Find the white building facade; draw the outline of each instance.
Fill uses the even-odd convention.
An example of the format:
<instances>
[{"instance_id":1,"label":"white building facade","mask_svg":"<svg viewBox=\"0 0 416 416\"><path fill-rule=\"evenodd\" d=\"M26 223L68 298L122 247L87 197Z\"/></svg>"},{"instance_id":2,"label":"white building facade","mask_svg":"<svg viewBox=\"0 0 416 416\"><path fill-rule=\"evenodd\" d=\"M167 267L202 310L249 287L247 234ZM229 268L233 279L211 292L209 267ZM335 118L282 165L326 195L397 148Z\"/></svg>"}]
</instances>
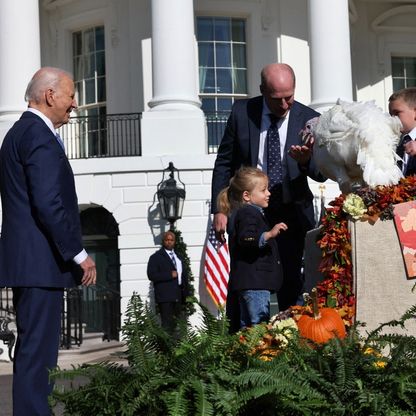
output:
<instances>
[{"instance_id":1,"label":"white building facade","mask_svg":"<svg viewBox=\"0 0 416 416\"><path fill-rule=\"evenodd\" d=\"M285 62L293 67L297 76L296 100L322 111L333 105L338 98L349 100L373 100L386 111L389 94L402 87L416 85L416 0L142 0L1 0L0 8L0 140L25 108L23 94L31 75L41 66L56 66L73 73L76 81L79 125L65 135L67 150L74 171L81 212L102 207L119 227L116 242L117 287L120 291L122 313L133 291L148 297L150 285L146 274L147 260L160 244L162 232L168 229L168 224L160 218L156 195L156 187L170 161L180 172L180 180L186 184L186 197L182 219L176 223L188 248L197 293L203 303L210 303L203 284L203 249L209 225L211 178L218 135L209 130L216 126L219 114L225 117L235 99L259 95L260 69L270 62ZM318 207L321 194L329 201L339 193L336 185L327 183L323 189L312 183ZM121 114L137 115L138 131L133 134L127 121L122 122L123 132L112 135ZM88 240L99 246L107 235L99 230L90 232Z\"/></svg>"}]
</instances>

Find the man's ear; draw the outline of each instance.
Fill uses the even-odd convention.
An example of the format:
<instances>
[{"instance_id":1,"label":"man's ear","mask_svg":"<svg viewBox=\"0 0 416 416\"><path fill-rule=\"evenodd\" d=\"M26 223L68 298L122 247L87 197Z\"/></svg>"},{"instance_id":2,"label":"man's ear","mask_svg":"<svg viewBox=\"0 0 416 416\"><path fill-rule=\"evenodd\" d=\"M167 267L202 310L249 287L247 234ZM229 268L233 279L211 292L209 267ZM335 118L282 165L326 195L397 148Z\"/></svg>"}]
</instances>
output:
<instances>
[{"instance_id":1,"label":"man's ear","mask_svg":"<svg viewBox=\"0 0 416 416\"><path fill-rule=\"evenodd\" d=\"M243 199L245 202L249 202L251 201L251 197L249 192L248 191L244 191L242 195Z\"/></svg>"},{"instance_id":2,"label":"man's ear","mask_svg":"<svg viewBox=\"0 0 416 416\"><path fill-rule=\"evenodd\" d=\"M50 108L53 104L54 100L54 91L50 88L45 91L45 99L46 103Z\"/></svg>"}]
</instances>

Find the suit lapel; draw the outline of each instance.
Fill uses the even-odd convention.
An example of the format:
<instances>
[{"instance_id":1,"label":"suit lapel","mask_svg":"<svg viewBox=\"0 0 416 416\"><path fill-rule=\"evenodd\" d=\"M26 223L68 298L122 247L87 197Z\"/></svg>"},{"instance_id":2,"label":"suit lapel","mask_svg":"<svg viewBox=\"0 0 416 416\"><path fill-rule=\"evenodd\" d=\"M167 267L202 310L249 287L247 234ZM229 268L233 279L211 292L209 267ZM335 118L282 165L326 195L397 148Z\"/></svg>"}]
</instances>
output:
<instances>
[{"instance_id":1,"label":"suit lapel","mask_svg":"<svg viewBox=\"0 0 416 416\"><path fill-rule=\"evenodd\" d=\"M299 120L302 120L301 114L302 110L296 101L295 101L290 111L287 133L285 148L285 152L284 153L287 161L288 171L291 178L296 177L299 173L297 162L291 157L287 155L289 150L292 145L296 145L300 144L299 133L304 126L301 126Z\"/></svg>"}]
</instances>

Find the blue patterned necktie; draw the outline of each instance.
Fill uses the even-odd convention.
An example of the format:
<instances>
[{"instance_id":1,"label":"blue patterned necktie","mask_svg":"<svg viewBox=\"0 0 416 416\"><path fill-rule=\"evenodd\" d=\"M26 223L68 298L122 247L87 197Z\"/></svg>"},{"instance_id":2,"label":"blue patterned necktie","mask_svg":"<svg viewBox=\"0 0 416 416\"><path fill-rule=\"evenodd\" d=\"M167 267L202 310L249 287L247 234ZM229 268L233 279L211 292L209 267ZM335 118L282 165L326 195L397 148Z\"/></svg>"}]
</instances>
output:
<instances>
[{"instance_id":1,"label":"blue patterned necktie","mask_svg":"<svg viewBox=\"0 0 416 416\"><path fill-rule=\"evenodd\" d=\"M283 175L281 155L280 139L277 125L278 119L275 115L269 114L271 122L270 126L267 131L266 141L267 143L267 171L269 179L269 189L271 190L276 185L283 182Z\"/></svg>"},{"instance_id":2,"label":"blue patterned necktie","mask_svg":"<svg viewBox=\"0 0 416 416\"><path fill-rule=\"evenodd\" d=\"M62 139L59 134L60 133L56 133L55 135L58 142L64 151L65 151L65 148L64 143Z\"/></svg>"}]
</instances>

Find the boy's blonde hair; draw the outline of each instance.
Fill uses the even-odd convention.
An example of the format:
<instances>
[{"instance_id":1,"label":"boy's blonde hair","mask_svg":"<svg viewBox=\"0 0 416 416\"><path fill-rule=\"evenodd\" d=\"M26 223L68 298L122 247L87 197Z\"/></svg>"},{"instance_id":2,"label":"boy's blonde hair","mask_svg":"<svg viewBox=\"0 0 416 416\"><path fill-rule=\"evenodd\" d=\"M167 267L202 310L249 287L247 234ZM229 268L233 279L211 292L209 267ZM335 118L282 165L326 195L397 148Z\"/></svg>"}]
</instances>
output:
<instances>
[{"instance_id":1,"label":"boy's blonde hair","mask_svg":"<svg viewBox=\"0 0 416 416\"><path fill-rule=\"evenodd\" d=\"M416 87L408 87L410 88L405 88L397 91L392 94L389 98L389 102L396 101L394 100L400 99L404 101L408 106L416 108Z\"/></svg>"},{"instance_id":2,"label":"boy's blonde hair","mask_svg":"<svg viewBox=\"0 0 416 416\"><path fill-rule=\"evenodd\" d=\"M257 168L251 167L242 167L236 171L234 175L231 179L228 187L224 188L219 194L217 198L217 203L218 211L227 215L231 214L231 211L238 208L243 205L243 195L244 191L252 192L258 183L260 179L268 179L267 175L264 172Z\"/></svg>"}]
</instances>

